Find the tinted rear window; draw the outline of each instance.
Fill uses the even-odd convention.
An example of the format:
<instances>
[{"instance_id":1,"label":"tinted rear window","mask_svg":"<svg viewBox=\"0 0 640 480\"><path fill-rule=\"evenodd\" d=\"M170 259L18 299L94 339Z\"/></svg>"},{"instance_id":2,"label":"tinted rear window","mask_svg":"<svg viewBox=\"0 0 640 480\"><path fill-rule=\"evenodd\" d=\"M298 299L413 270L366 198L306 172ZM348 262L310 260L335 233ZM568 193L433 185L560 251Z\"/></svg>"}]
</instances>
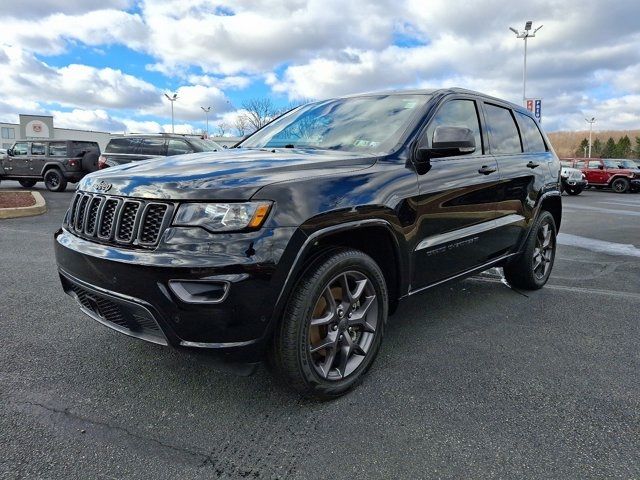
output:
<instances>
[{"instance_id":1,"label":"tinted rear window","mask_svg":"<svg viewBox=\"0 0 640 480\"><path fill-rule=\"evenodd\" d=\"M81 142L75 141L71 143L71 147L72 151L70 156L83 156L87 152L93 150L99 150L98 144L94 142Z\"/></svg>"},{"instance_id":2,"label":"tinted rear window","mask_svg":"<svg viewBox=\"0 0 640 480\"><path fill-rule=\"evenodd\" d=\"M512 114L509 109L489 104L485 104L491 149L492 153L497 154L510 154L521 153L522 149L518 130Z\"/></svg>"},{"instance_id":3,"label":"tinted rear window","mask_svg":"<svg viewBox=\"0 0 640 480\"><path fill-rule=\"evenodd\" d=\"M524 146L526 152L546 152L546 146L543 138L535 121L530 117L518 112L517 115L521 126Z\"/></svg>"},{"instance_id":4,"label":"tinted rear window","mask_svg":"<svg viewBox=\"0 0 640 480\"><path fill-rule=\"evenodd\" d=\"M50 144L49 145L49 154L50 156L61 157L65 157L67 154L67 147L66 143L52 143Z\"/></svg>"},{"instance_id":5,"label":"tinted rear window","mask_svg":"<svg viewBox=\"0 0 640 480\"><path fill-rule=\"evenodd\" d=\"M115 138L110 141L106 148L105 153L129 153L127 154L135 153L136 148L140 140L141 139L135 138Z\"/></svg>"}]
</instances>

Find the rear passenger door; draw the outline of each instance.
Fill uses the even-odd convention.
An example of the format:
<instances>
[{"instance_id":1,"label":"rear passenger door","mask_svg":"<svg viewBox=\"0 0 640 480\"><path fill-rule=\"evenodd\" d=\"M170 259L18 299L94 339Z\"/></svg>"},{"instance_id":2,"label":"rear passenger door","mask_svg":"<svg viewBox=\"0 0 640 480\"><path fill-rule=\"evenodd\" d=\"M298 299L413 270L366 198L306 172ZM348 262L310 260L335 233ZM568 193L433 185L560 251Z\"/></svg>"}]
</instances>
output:
<instances>
[{"instance_id":1,"label":"rear passenger door","mask_svg":"<svg viewBox=\"0 0 640 480\"><path fill-rule=\"evenodd\" d=\"M489 135L489 143L491 151L497 161L500 174L501 186L496 204L498 229L497 246L502 253L508 253L516 247L532 221L539 192L544 189L545 180L549 175L549 162L553 159L535 122L529 117L502 105L485 102L483 107Z\"/></svg>"},{"instance_id":2,"label":"rear passenger door","mask_svg":"<svg viewBox=\"0 0 640 480\"><path fill-rule=\"evenodd\" d=\"M430 159L428 170L418 175L419 196L415 198L417 218L417 235L414 253L414 266L412 289L416 290L474 268L487 262L493 255L493 221L495 217L495 200L499 179L495 159L485 153L484 146L486 142L479 119L478 103L473 97L447 99L438 109L419 141L419 146L430 146L437 126L468 127L474 134L476 146L475 152L463 155Z\"/></svg>"},{"instance_id":3,"label":"rear passenger door","mask_svg":"<svg viewBox=\"0 0 640 480\"><path fill-rule=\"evenodd\" d=\"M38 142L33 142L31 145L31 154L29 158L29 174L34 175L41 175L43 169L47 159L46 154L47 147L46 143Z\"/></svg>"}]
</instances>

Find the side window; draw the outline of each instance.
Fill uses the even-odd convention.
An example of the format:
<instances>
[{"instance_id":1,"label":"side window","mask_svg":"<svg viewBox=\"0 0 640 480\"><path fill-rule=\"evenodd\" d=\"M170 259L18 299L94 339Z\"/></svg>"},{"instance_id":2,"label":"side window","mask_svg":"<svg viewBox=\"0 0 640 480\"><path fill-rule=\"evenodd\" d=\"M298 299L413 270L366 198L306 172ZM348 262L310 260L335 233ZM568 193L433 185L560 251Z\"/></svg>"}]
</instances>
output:
<instances>
[{"instance_id":1,"label":"side window","mask_svg":"<svg viewBox=\"0 0 640 480\"><path fill-rule=\"evenodd\" d=\"M16 143L13 148L13 155L16 156L20 156L27 155L28 153L28 144L25 142L21 143Z\"/></svg>"},{"instance_id":2,"label":"side window","mask_svg":"<svg viewBox=\"0 0 640 480\"><path fill-rule=\"evenodd\" d=\"M168 142L168 146L167 155L170 156L184 154L193 153L194 150L183 140L170 139Z\"/></svg>"},{"instance_id":3,"label":"side window","mask_svg":"<svg viewBox=\"0 0 640 480\"><path fill-rule=\"evenodd\" d=\"M541 152L546 152L547 149L541 133L534 119L524 114L517 112L516 114L520 124L526 152L536 153Z\"/></svg>"},{"instance_id":4,"label":"side window","mask_svg":"<svg viewBox=\"0 0 640 480\"><path fill-rule=\"evenodd\" d=\"M429 145L432 142L435 129L439 126L467 127L473 132L475 138L476 148L475 154L483 154L482 140L475 101L471 100L451 100L443 105L431 121L426 132Z\"/></svg>"},{"instance_id":5,"label":"side window","mask_svg":"<svg viewBox=\"0 0 640 480\"><path fill-rule=\"evenodd\" d=\"M595 169L599 168L600 164L600 161L589 161L588 164L588 168Z\"/></svg>"},{"instance_id":6,"label":"side window","mask_svg":"<svg viewBox=\"0 0 640 480\"><path fill-rule=\"evenodd\" d=\"M521 142L518 130L512 114L509 109L490 104L485 104L485 108L487 119L491 150L492 154L513 154L522 152Z\"/></svg>"},{"instance_id":7,"label":"side window","mask_svg":"<svg viewBox=\"0 0 640 480\"><path fill-rule=\"evenodd\" d=\"M40 156L40 155L44 156L46 152L46 148L45 144L41 143L32 143L31 148L31 154L34 155Z\"/></svg>"},{"instance_id":8,"label":"side window","mask_svg":"<svg viewBox=\"0 0 640 480\"><path fill-rule=\"evenodd\" d=\"M53 143L49 144L49 156L56 157L66 157L67 155L67 147L66 143Z\"/></svg>"},{"instance_id":9,"label":"side window","mask_svg":"<svg viewBox=\"0 0 640 480\"><path fill-rule=\"evenodd\" d=\"M579 161L575 163L575 168L580 169L584 169L586 165L585 161Z\"/></svg>"},{"instance_id":10,"label":"side window","mask_svg":"<svg viewBox=\"0 0 640 480\"><path fill-rule=\"evenodd\" d=\"M110 141L105 150L105 153L112 153L117 154L121 153L126 154L130 154L134 153L138 143L139 143L139 138L115 138Z\"/></svg>"},{"instance_id":11,"label":"side window","mask_svg":"<svg viewBox=\"0 0 640 480\"><path fill-rule=\"evenodd\" d=\"M141 143L137 152L138 154L143 155L165 155L165 145L164 138L161 137L157 138L146 138L142 139Z\"/></svg>"}]
</instances>

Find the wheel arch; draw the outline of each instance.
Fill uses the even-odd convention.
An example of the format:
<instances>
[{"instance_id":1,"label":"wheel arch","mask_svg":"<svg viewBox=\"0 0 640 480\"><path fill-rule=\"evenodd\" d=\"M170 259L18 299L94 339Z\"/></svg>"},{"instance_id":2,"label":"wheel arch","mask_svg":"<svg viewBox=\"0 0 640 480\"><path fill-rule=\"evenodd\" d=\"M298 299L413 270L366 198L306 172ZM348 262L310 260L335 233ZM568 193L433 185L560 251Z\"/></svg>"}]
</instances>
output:
<instances>
[{"instance_id":1,"label":"wheel arch","mask_svg":"<svg viewBox=\"0 0 640 480\"><path fill-rule=\"evenodd\" d=\"M559 231L560 229L562 218L562 207L561 194L558 192L549 192L543 195L539 203L535 218L537 218L543 210L548 211L552 214L554 221L556 225L556 230Z\"/></svg>"},{"instance_id":2,"label":"wheel arch","mask_svg":"<svg viewBox=\"0 0 640 480\"><path fill-rule=\"evenodd\" d=\"M381 219L368 219L360 221L342 223L321 229L309 235L302 246L289 270L289 274L278 297L274 311L274 320L278 319L284 310L287 300L297 281L304 273L313 261L333 248L354 248L372 257L382 270L389 292L389 310L392 314L402 294L403 286L406 279L401 275L406 261L402 258L400 243L390 223Z\"/></svg>"}]
</instances>

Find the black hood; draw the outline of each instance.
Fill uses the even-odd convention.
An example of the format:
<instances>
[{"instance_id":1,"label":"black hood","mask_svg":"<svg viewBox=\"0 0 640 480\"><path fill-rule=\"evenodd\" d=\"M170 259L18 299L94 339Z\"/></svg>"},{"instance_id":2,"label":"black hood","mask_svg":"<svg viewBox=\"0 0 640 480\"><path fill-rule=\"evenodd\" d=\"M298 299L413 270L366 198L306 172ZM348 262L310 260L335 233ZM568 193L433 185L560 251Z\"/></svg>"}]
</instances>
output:
<instances>
[{"instance_id":1,"label":"black hood","mask_svg":"<svg viewBox=\"0 0 640 480\"><path fill-rule=\"evenodd\" d=\"M330 174L338 174L369 167L375 163L376 157L350 152L304 149L244 149L240 148L217 152L210 152L176 156L131 163L98 171L86 176L78 188L83 191L142 198L188 200L248 200L262 187L277 182L289 181Z\"/></svg>"}]
</instances>

